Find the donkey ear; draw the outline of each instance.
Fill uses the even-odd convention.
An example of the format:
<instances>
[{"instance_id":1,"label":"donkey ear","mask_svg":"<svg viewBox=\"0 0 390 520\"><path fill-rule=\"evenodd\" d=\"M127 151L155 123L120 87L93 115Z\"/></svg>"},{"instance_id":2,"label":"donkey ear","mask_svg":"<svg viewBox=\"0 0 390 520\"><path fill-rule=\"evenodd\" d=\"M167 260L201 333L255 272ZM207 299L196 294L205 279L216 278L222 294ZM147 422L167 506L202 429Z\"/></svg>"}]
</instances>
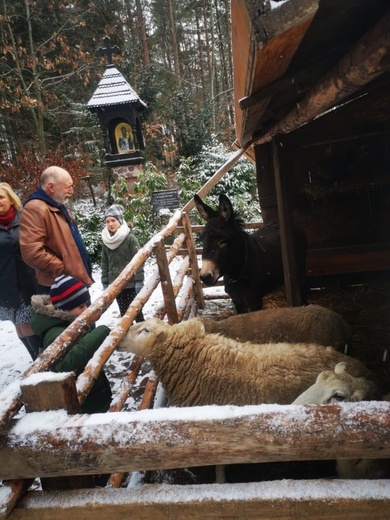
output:
<instances>
[{"instance_id":1,"label":"donkey ear","mask_svg":"<svg viewBox=\"0 0 390 520\"><path fill-rule=\"evenodd\" d=\"M219 210L220 214L225 221L229 221L233 214L233 208L231 203L229 199L226 195L220 193L219 198Z\"/></svg>"},{"instance_id":2,"label":"donkey ear","mask_svg":"<svg viewBox=\"0 0 390 520\"><path fill-rule=\"evenodd\" d=\"M195 193L194 198L195 204L198 211L202 218L207 221L208 220L213 217L215 217L218 215L217 211L216 211L202 201L200 197L196 194Z\"/></svg>"}]
</instances>

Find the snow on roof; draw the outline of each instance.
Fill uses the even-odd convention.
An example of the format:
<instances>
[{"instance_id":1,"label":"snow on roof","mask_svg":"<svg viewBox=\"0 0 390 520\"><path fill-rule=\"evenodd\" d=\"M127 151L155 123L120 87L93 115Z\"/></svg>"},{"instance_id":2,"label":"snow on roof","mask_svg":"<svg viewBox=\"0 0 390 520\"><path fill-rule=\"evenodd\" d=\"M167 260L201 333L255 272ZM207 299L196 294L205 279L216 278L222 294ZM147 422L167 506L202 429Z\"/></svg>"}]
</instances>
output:
<instances>
[{"instance_id":1,"label":"snow on roof","mask_svg":"<svg viewBox=\"0 0 390 520\"><path fill-rule=\"evenodd\" d=\"M138 103L143 107L147 106L139 97L116 67L112 65L108 65L104 74L91 98L87 104L87 108L100 107L122 104L133 103Z\"/></svg>"}]
</instances>

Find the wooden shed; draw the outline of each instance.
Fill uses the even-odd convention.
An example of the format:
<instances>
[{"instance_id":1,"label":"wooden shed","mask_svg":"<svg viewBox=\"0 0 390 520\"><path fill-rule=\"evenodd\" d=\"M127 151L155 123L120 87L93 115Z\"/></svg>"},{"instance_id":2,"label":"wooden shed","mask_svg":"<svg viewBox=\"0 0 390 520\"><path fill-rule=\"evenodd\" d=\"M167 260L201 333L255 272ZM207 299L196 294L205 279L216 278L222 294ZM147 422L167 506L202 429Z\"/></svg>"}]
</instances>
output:
<instances>
[{"instance_id":1,"label":"wooden shed","mask_svg":"<svg viewBox=\"0 0 390 520\"><path fill-rule=\"evenodd\" d=\"M285 255L288 261L289 228L292 222L305 228L308 239L308 275L313 278L336 275L358 279L367 274L386 273L390 267L389 201L390 193L389 148L390 89L389 63L390 33L390 12L387 0L296 0L280 1L232 0L232 22L236 127L236 144L239 148L250 145L246 153L256 162L258 188L264 221L279 219L284 237ZM292 279L290 299L294 303L294 281Z\"/></svg>"}]
</instances>

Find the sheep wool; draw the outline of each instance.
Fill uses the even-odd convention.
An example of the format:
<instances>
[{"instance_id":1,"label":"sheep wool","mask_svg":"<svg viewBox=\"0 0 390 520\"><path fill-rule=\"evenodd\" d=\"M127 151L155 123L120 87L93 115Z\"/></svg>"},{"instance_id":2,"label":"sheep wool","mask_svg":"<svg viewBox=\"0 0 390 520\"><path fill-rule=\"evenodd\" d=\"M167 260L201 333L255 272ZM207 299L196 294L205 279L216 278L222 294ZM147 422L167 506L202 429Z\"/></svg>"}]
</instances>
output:
<instances>
[{"instance_id":1,"label":"sheep wool","mask_svg":"<svg viewBox=\"0 0 390 520\"><path fill-rule=\"evenodd\" d=\"M204 324L206 331L210 333L218 333L242 341L251 341L257 343L276 343L280 342L295 343L314 343L326 346L331 346L341 351L351 342L351 329L341 315L324 307L312 304L302 307L287 307L266 309L244 314L234 315L218 321L205 318L200 318Z\"/></svg>"},{"instance_id":2,"label":"sheep wool","mask_svg":"<svg viewBox=\"0 0 390 520\"><path fill-rule=\"evenodd\" d=\"M201 319L195 318L172 326L156 318L151 318L143 322L132 326L118 345L118 350L125 350L147 357L173 404L177 406L216 405L243 405L267 403L289 404L311 385L315 382L318 374L324 370L333 369L336 364L343 361L347 363L352 375L370 377L371 373L361 362L338 352L331 347L325 347L313 344L254 344L250 342L243 343L217 334L207 334Z\"/></svg>"}]
</instances>

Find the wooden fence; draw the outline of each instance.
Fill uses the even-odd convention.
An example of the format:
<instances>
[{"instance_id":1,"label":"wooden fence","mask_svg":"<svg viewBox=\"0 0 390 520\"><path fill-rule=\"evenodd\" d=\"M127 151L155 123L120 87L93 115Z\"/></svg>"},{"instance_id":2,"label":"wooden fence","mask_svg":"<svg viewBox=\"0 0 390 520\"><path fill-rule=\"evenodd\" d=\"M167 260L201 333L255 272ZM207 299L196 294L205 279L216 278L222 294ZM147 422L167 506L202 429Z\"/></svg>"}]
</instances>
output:
<instances>
[{"instance_id":1,"label":"wooden fence","mask_svg":"<svg viewBox=\"0 0 390 520\"><path fill-rule=\"evenodd\" d=\"M152 409L157 380L148 380L139 411L125 413L122 409L133 388L143 360L136 355L120 392L114 396L109 414L79 415L79 408L100 372L142 307L160 284L164 300L155 315L174 323L190 318L205 304L198 273L197 253L187 212L177 211L166 227L141 249L111 286L47 348L19 380L8 386L0 396L0 478L5 483L0 489L0 518L52 520L103 519L187 519L191 517L202 519L220 518L255 519L281 518L350 519L390 519L390 481L384 480L350 482L340 480L260 482L248 484L194 485L190 486L144 485L138 488L120 488L127 472L226 464L268 462L284 460L319 460L341 458L390 458L390 403L350 403L342 405L306 406L287 406L215 407L215 414L206 419L202 407L187 409ZM60 377L49 372L55 365L100 317L146 259L153 254L156 259L156 268L126 312L95 354L77 380L70 374ZM105 489L92 489L92 474L112 474ZM179 270L172 281L169 266L175 257L180 257ZM28 491L34 477L41 478L42 491ZM178 234L169 249L164 241L174 233ZM27 414L16 417L23 404Z\"/></svg>"}]
</instances>

